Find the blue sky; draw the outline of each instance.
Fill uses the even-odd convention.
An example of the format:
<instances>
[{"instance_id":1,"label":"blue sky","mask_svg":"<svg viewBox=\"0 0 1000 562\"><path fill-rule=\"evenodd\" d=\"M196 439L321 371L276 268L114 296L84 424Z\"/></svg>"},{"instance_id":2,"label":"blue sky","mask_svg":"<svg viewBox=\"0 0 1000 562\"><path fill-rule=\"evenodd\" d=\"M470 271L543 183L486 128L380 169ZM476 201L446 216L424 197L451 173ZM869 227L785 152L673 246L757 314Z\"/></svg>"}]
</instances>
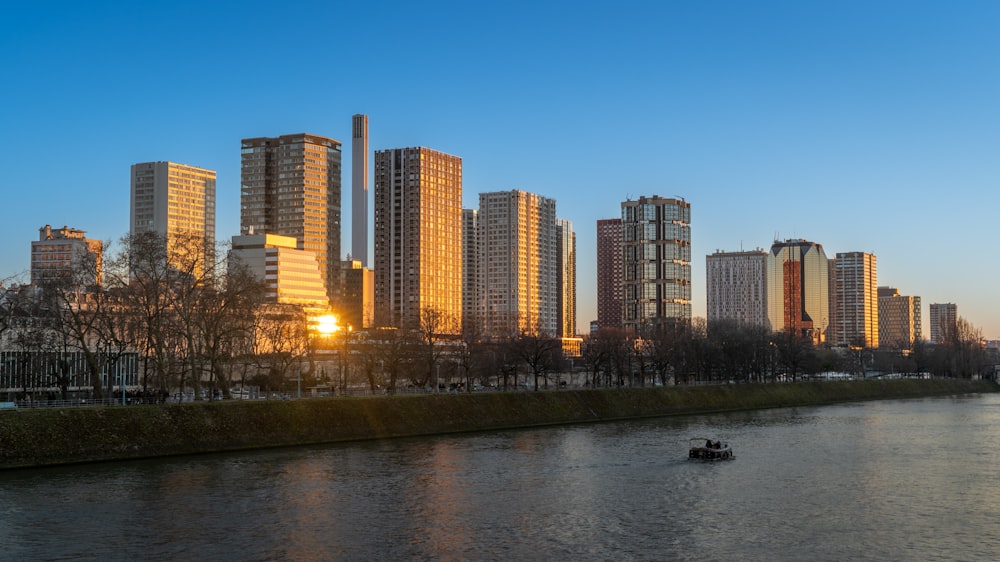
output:
<instances>
[{"instance_id":1,"label":"blue sky","mask_svg":"<svg viewBox=\"0 0 1000 562\"><path fill-rule=\"evenodd\" d=\"M44 224L80 228L96 239L115 240L128 230L130 164L164 159L218 170L217 238L228 239L239 227L239 143L242 138L308 132L344 141L344 186L350 185L350 117L356 112L370 115L371 150L423 145L463 157L465 207L477 207L479 192L519 188L557 199L557 215L573 222L578 238L578 325L582 331L596 315L595 220L618 216L621 200L642 195L682 196L692 204L694 313L705 315L705 256L717 250L768 248L775 239L804 238L821 243L831 258L836 252L863 251L877 254L879 283L923 298L925 338L929 330L927 304L949 301L988 338L1000 338L1000 310L995 287L1000 268L991 248L997 238L1000 171L1000 2L857 1L669 1L585 3L575 2L162 2L14 3L0 19L0 187L4 211L0 224L0 279L28 271L30 242ZM350 248L349 188L344 190L343 248Z\"/></svg>"}]
</instances>

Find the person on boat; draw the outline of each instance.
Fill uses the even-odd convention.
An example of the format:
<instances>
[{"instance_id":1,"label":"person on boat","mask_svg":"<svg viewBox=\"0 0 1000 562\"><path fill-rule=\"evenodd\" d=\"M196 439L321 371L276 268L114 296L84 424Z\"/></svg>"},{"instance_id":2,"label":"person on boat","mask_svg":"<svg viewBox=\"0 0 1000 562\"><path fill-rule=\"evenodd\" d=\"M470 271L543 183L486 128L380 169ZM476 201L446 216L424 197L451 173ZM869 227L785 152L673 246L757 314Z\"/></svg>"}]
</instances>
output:
<instances>
[{"instance_id":1,"label":"person on boat","mask_svg":"<svg viewBox=\"0 0 1000 562\"><path fill-rule=\"evenodd\" d=\"M705 447L706 448L711 449L713 446L712 442L709 438L709 440L706 440Z\"/></svg>"},{"instance_id":2,"label":"person on boat","mask_svg":"<svg viewBox=\"0 0 1000 562\"><path fill-rule=\"evenodd\" d=\"M712 448L715 449L719 449L721 448L721 444L719 441L715 441Z\"/></svg>"}]
</instances>

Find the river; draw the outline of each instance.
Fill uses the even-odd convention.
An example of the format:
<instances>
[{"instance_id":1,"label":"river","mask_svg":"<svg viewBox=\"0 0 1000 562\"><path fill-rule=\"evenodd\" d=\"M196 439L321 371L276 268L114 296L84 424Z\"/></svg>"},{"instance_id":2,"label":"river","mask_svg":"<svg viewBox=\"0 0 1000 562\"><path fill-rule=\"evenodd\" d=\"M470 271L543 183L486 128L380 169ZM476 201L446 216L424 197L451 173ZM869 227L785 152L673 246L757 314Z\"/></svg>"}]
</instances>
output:
<instances>
[{"instance_id":1,"label":"river","mask_svg":"<svg viewBox=\"0 0 1000 562\"><path fill-rule=\"evenodd\" d=\"M976 396L890 401L591 424L0 472L0 559L23 560L440 560L1000 560L1000 505L996 460L1000 446L1000 395ZM732 443L736 460L705 464L685 460L689 436L716 436Z\"/></svg>"}]
</instances>

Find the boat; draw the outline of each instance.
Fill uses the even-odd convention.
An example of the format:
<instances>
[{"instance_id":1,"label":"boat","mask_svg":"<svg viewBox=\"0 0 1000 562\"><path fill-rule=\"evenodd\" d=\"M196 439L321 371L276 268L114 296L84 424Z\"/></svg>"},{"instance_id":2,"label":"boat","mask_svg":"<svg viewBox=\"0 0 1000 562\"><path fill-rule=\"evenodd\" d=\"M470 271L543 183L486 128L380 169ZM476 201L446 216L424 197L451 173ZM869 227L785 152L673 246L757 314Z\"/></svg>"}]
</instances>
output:
<instances>
[{"instance_id":1,"label":"boat","mask_svg":"<svg viewBox=\"0 0 1000 562\"><path fill-rule=\"evenodd\" d=\"M731 460L735 458L733 451L728 443L703 437L697 437L689 439L689 460L696 460L709 462Z\"/></svg>"}]
</instances>

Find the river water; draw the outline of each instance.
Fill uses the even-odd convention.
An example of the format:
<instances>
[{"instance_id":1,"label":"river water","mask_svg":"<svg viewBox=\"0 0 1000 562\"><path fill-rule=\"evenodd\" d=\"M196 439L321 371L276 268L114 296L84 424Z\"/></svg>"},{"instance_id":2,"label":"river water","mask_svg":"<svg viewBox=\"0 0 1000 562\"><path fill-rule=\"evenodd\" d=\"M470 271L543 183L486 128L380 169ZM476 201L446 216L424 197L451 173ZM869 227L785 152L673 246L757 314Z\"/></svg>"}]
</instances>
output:
<instances>
[{"instance_id":1,"label":"river water","mask_svg":"<svg viewBox=\"0 0 1000 562\"><path fill-rule=\"evenodd\" d=\"M1000 395L981 396L855 403L843 405L604 423L29 470L0 472L0 559L23 560L690 560L1000 560L1000 498L996 462L1000 445ZM686 461L688 437L714 436L730 441L737 459L714 464Z\"/></svg>"}]
</instances>

